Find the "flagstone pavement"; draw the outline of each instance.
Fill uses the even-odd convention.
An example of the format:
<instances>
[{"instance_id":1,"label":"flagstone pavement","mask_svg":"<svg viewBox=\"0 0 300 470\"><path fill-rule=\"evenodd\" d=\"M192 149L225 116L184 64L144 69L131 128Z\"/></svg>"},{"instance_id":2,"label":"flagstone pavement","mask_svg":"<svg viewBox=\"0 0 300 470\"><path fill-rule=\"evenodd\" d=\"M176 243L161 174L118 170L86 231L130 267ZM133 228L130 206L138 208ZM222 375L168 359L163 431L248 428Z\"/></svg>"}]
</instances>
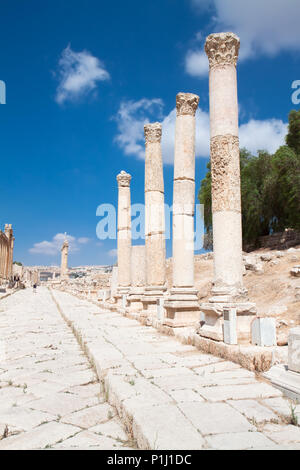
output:
<instances>
[{"instance_id":1,"label":"flagstone pavement","mask_svg":"<svg viewBox=\"0 0 300 470\"><path fill-rule=\"evenodd\" d=\"M0 449L133 449L136 445L143 449L300 449L300 427L291 424L292 415L300 418L300 407L283 398L281 392L253 373L242 368L238 365L201 352L192 346L180 344L175 338L164 336L151 327L143 326L136 321L102 309L94 304L66 293L41 287L35 295L29 288L0 301Z\"/></svg>"}]
</instances>

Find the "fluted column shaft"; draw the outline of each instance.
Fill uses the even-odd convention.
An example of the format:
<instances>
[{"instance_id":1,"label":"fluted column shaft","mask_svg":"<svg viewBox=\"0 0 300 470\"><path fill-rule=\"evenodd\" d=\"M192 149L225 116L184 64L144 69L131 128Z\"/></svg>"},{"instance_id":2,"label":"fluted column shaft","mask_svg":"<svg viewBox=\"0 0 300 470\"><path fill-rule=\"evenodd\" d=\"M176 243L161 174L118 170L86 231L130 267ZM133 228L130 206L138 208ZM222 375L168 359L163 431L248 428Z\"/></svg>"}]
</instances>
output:
<instances>
[{"instance_id":1,"label":"fluted column shaft","mask_svg":"<svg viewBox=\"0 0 300 470\"><path fill-rule=\"evenodd\" d=\"M118 259L118 288L125 291L129 289L131 285L131 206L130 185L131 177L132 176L123 171L117 176L118 186Z\"/></svg>"},{"instance_id":2,"label":"fluted column shaft","mask_svg":"<svg viewBox=\"0 0 300 470\"><path fill-rule=\"evenodd\" d=\"M205 46L210 68L209 76L211 146L212 200L214 260L214 283L213 294L222 295L238 296L243 291L242 270L242 234L241 211L240 172L240 162L238 128L238 109L236 65L238 57L240 42L238 37L232 33L221 33L208 36Z\"/></svg>"},{"instance_id":3,"label":"fluted column shaft","mask_svg":"<svg viewBox=\"0 0 300 470\"><path fill-rule=\"evenodd\" d=\"M145 235L146 257L146 281L148 289L160 289L164 288L166 280L166 261L165 238L164 190L163 170L161 144L162 130L161 124L157 123L144 125L145 143Z\"/></svg>"}]
</instances>

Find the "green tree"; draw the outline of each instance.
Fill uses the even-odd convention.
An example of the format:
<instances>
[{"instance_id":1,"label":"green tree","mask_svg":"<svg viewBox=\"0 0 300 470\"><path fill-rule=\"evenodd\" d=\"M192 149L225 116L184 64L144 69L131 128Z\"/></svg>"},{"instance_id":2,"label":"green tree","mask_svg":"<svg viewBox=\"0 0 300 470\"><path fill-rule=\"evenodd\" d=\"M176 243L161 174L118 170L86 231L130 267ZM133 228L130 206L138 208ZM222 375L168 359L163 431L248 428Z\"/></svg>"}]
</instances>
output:
<instances>
[{"instance_id":1,"label":"green tree","mask_svg":"<svg viewBox=\"0 0 300 470\"><path fill-rule=\"evenodd\" d=\"M289 120L288 133L286 138L286 142L287 146L294 150L296 154L300 155L300 111L292 110L289 114Z\"/></svg>"},{"instance_id":2,"label":"green tree","mask_svg":"<svg viewBox=\"0 0 300 470\"><path fill-rule=\"evenodd\" d=\"M291 228L300 229L300 152L298 155L288 146L282 146L277 151L272 158L273 175L274 183L274 190L276 193L273 210L274 216L274 220L272 228L275 230L282 230L287 227Z\"/></svg>"},{"instance_id":3,"label":"green tree","mask_svg":"<svg viewBox=\"0 0 300 470\"><path fill-rule=\"evenodd\" d=\"M243 239L244 244L256 244L260 236L267 235L272 231L279 231L289 228L300 229L300 111L291 111L289 118L289 126L286 141L287 145L282 146L272 155L265 151L258 151L258 155L254 156L245 149L240 149L241 184ZM208 242L204 248L209 248L212 242L211 182L211 167L209 162L207 166L208 171L201 183L201 187L198 196L200 203L205 205L204 214Z\"/></svg>"}]
</instances>

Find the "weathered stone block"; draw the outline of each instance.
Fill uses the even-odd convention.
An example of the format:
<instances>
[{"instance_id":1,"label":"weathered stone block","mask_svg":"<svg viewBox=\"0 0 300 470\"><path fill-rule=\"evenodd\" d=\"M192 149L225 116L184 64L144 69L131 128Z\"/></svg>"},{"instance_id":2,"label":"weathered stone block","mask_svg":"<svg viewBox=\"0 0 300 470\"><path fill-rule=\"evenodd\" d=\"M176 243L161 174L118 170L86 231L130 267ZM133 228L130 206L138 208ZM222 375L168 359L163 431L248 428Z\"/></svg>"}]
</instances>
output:
<instances>
[{"instance_id":1,"label":"weathered stone block","mask_svg":"<svg viewBox=\"0 0 300 470\"><path fill-rule=\"evenodd\" d=\"M294 372L296 372L300 373L300 327L295 327L297 328L294 328L289 331L288 348L288 369Z\"/></svg>"},{"instance_id":2,"label":"weathered stone block","mask_svg":"<svg viewBox=\"0 0 300 470\"><path fill-rule=\"evenodd\" d=\"M276 341L276 322L275 318L256 318L252 323L251 328L252 344L260 346L276 346L277 342Z\"/></svg>"}]
</instances>

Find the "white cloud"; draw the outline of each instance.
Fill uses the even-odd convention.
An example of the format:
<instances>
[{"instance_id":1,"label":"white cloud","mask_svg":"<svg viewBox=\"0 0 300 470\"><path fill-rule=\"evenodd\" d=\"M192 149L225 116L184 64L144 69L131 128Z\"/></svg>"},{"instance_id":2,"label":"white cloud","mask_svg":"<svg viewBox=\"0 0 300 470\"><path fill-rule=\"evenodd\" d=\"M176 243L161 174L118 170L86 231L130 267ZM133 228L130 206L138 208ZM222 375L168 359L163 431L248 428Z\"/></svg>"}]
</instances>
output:
<instances>
[{"instance_id":1,"label":"white cloud","mask_svg":"<svg viewBox=\"0 0 300 470\"><path fill-rule=\"evenodd\" d=\"M162 113L163 103L162 99L149 100L144 98L136 102L132 101L122 102L115 120L117 121L119 133L115 139L126 155L134 156L140 159L145 159L144 128L144 124L158 120L162 121L162 151L164 163L169 164L173 164L174 156L174 142L175 130L176 110L174 109L164 117ZM200 109L198 109L196 115L196 157L207 157L209 154L209 118L208 114Z\"/></svg>"},{"instance_id":2,"label":"white cloud","mask_svg":"<svg viewBox=\"0 0 300 470\"><path fill-rule=\"evenodd\" d=\"M138 101L123 101L121 104L117 114L113 119L117 122L118 132L119 132L115 139L115 140L126 155L133 155L141 159L144 159L144 125L150 122L149 119L152 117L161 117L163 103L161 99L149 99L143 98Z\"/></svg>"},{"instance_id":3,"label":"white cloud","mask_svg":"<svg viewBox=\"0 0 300 470\"><path fill-rule=\"evenodd\" d=\"M196 51L189 50L187 54L185 60L185 69L188 74L195 77L205 77L208 73L209 68L208 59L204 51L200 50Z\"/></svg>"},{"instance_id":4,"label":"white cloud","mask_svg":"<svg viewBox=\"0 0 300 470\"><path fill-rule=\"evenodd\" d=\"M300 30L299 25L300 5L299 0L253 0L249 1L233 0L212 0L211 3L214 7L214 15L212 18L212 27L210 32L232 31L240 37L241 41L240 60L244 60L250 57L254 57L261 54L269 56L273 56L282 51L300 51ZM204 40L201 45L197 44L194 49L188 51L186 56L185 67L187 74L201 78L205 76L204 57ZM203 3L202 0L191 0L192 5L197 8Z\"/></svg>"},{"instance_id":5,"label":"white cloud","mask_svg":"<svg viewBox=\"0 0 300 470\"><path fill-rule=\"evenodd\" d=\"M285 137L287 133L287 129L288 125L281 120L274 119L266 120L252 120L247 123L240 126L239 134L240 138L240 148L244 147L252 153L256 154L257 150L266 150L273 154L281 145L285 144Z\"/></svg>"},{"instance_id":6,"label":"white cloud","mask_svg":"<svg viewBox=\"0 0 300 470\"><path fill-rule=\"evenodd\" d=\"M97 81L105 81L111 77L100 60L92 55L88 51L76 52L73 51L69 45L63 51L59 63L59 74L60 82L57 89L56 97L56 101L61 104L68 100L73 100L78 98L84 94L96 88Z\"/></svg>"},{"instance_id":7,"label":"white cloud","mask_svg":"<svg viewBox=\"0 0 300 470\"><path fill-rule=\"evenodd\" d=\"M114 258L117 257L117 253L118 253L117 249L111 249L108 253L109 256Z\"/></svg>"},{"instance_id":8,"label":"white cloud","mask_svg":"<svg viewBox=\"0 0 300 470\"><path fill-rule=\"evenodd\" d=\"M79 244L86 244L90 242L90 238L86 237L79 237L81 238L77 238L79 239L77 240Z\"/></svg>"},{"instance_id":9,"label":"white cloud","mask_svg":"<svg viewBox=\"0 0 300 470\"><path fill-rule=\"evenodd\" d=\"M141 159L145 159L144 142L144 134L143 127L145 123L150 121L150 117L158 120L159 116L155 116L154 109L149 104L150 100L143 99L137 102L130 101L128 105L124 101L121 105L117 118L119 133L122 128L122 135L120 132L116 139L125 154ZM259 150L266 150L272 153L278 149L280 145L284 144L287 131L287 124L280 120L273 119L263 120L256 120L252 119L248 122L240 126L240 143L241 147L245 147L254 154ZM205 158L209 157L210 130L209 113L203 110L199 107L196 113L196 134L195 151L196 157ZM174 109L161 120L162 124L162 149L163 159L165 164L173 164L174 160L174 150L176 110ZM163 104L161 100L156 100L159 104L157 107L157 113L161 116ZM141 108L144 101L148 106L142 112Z\"/></svg>"},{"instance_id":10,"label":"white cloud","mask_svg":"<svg viewBox=\"0 0 300 470\"><path fill-rule=\"evenodd\" d=\"M85 240L89 240L88 238L82 237L77 239L70 235L66 235L62 233L58 233L53 237L51 241L44 241L36 243L29 250L30 253L35 254L51 255L52 256L57 255L60 251L65 238L67 238L69 245L69 252L76 252L80 250L78 244L87 243Z\"/></svg>"}]
</instances>

